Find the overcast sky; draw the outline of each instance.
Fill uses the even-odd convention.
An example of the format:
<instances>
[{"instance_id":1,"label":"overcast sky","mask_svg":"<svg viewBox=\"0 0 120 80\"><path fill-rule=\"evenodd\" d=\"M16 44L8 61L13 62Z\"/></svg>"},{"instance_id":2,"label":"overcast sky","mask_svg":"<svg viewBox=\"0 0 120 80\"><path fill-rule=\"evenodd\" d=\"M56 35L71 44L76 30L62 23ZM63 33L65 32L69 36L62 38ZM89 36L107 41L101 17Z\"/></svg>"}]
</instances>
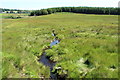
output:
<instances>
[{"instance_id":1,"label":"overcast sky","mask_svg":"<svg viewBox=\"0 0 120 80\"><path fill-rule=\"evenodd\" d=\"M56 7L71 6L81 6L96 7L118 7L118 4L119 0L1 0L0 7L1 8L17 9L22 9L29 10L27 9L32 10L46 8Z\"/></svg>"}]
</instances>

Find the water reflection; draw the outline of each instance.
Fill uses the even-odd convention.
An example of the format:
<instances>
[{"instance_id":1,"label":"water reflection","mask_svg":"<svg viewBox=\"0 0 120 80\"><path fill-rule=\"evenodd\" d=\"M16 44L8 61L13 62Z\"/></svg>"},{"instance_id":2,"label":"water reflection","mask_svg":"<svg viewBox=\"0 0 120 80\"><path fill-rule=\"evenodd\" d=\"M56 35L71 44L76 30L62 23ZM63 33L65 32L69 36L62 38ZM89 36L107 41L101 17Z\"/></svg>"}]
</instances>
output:
<instances>
[{"instance_id":1,"label":"water reflection","mask_svg":"<svg viewBox=\"0 0 120 80\"><path fill-rule=\"evenodd\" d=\"M53 48L52 47L52 46L57 44L61 42L59 41L62 39L57 39L59 38L55 35L57 35L55 32L55 30L52 31L52 36L56 37L55 38L54 39L50 44L50 46L49 46L44 49L43 48L43 53L40 58L39 61L40 62L42 62L45 66L49 66L50 68L50 78L55 79L56 77L56 75L52 73L53 68L55 65L57 63L52 61L48 58L47 58L45 50Z\"/></svg>"},{"instance_id":2,"label":"water reflection","mask_svg":"<svg viewBox=\"0 0 120 80\"><path fill-rule=\"evenodd\" d=\"M52 47L54 45L58 44L60 41L56 39L50 43L50 47Z\"/></svg>"}]
</instances>

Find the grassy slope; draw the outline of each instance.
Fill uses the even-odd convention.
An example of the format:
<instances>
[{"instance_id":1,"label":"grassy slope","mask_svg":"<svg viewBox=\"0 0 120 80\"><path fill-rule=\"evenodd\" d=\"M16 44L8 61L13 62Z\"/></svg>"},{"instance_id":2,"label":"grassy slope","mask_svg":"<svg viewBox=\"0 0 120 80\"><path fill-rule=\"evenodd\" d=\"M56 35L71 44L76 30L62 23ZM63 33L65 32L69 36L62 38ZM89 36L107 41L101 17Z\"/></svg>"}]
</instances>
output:
<instances>
[{"instance_id":1,"label":"grassy slope","mask_svg":"<svg viewBox=\"0 0 120 80\"><path fill-rule=\"evenodd\" d=\"M68 70L68 77L106 77L110 78L117 77L118 66L116 65L118 64L117 57L118 56L117 51L117 35L118 25L117 17L119 16L111 15L92 15L86 14L64 13L55 13L57 14L45 15L47 16L32 17L17 19L3 19L3 72L3 77L39 77L43 75L46 77L49 77L49 68L44 66L44 65L38 63L36 55L40 55L43 47L49 45L50 41L54 38L51 35L51 30L54 29L57 31L58 35L62 40L61 43L55 46L50 50L47 51L47 55L50 56L52 55L51 59L59 62L57 64L56 66L62 66L63 70ZM85 60L89 60L89 64L84 64ZM65 74L64 72L60 71L59 72L60 75ZM114 65L115 69L109 68Z\"/></svg>"},{"instance_id":2,"label":"grassy slope","mask_svg":"<svg viewBox=\"0 0 120 80\"><path fill-rule=\"evenodd\" d=\"M0 12L0 17L2 14L2 18L7 19L11 18L11 16L14 17L28 17L28 14L26 13L19 14L13 13L6 13L8 14L4 13L3 14L1 13Z\"/></svg>"}]
</instances>

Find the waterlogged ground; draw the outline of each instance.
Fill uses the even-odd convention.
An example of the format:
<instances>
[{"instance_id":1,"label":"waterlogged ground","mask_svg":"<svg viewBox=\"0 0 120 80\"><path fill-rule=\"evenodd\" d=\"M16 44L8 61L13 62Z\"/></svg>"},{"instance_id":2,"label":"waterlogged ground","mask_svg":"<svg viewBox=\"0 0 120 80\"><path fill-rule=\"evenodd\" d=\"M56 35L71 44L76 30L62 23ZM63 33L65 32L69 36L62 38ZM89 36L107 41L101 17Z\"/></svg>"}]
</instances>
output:
<instances>
[{"instance_id":1,"label":"waterlogged ground","mask_svg":"<svg viewBox=\"0 0 120 80\"><path fill-rule=\"evenodd\" d=\"M51 59L53 61L57 62L52 72L62 79L63 77L70 78L117 78L118 76L118 35L117 37L118 29L118 16L114 15L96 15L86 14L64 13L57 13L55 14L54 14L43 16L30 17L18 19L3 19L3 31L2 29L3 37L3 46L2 44L3 50L3 67L2 74L3 72L3 77L16 78L20 77L27 78L25 77L40 78L49 78L50 76L50 71L49 67L48 67L43 64L38 62L39 59L42 54L42 48L43 50L46 46L50 46L50 43L54 38L51 34L52 29L55 29L56 33L58 33L58 37L61 38L61 42L58 44L53 46L52 49L46 50L47 56L47 58Z\"/></svg>"}]
</instances>

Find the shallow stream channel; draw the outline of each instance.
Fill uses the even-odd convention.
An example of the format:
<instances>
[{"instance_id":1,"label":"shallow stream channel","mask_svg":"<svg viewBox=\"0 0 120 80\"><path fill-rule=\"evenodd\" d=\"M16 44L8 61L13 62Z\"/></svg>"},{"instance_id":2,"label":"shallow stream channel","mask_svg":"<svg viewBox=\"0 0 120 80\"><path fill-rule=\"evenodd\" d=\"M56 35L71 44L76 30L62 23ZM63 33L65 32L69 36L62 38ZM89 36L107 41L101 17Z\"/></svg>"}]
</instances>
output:
<instances>
[{"instance_id":1,"label":"shallow stream channel","mask_svg":"<svg viewBox=\"0 0 120 80\"><path fill-rule=\"evenodd\" d=\"M56 79L58 77L56 75L52 73L53 68L56 64L56 62L52 61L48 58L47 58L46 54L48 54L44 51L40 57L39 62L44 64L44 65L49 67L50 69L50 78L52 79ZM54 39L50 44L49 48L47 48L44 50L51 49L53 47L51 46L58 45L56 44L60 43L60 41L56 39Z\"/></svg>"}]
</instances>

